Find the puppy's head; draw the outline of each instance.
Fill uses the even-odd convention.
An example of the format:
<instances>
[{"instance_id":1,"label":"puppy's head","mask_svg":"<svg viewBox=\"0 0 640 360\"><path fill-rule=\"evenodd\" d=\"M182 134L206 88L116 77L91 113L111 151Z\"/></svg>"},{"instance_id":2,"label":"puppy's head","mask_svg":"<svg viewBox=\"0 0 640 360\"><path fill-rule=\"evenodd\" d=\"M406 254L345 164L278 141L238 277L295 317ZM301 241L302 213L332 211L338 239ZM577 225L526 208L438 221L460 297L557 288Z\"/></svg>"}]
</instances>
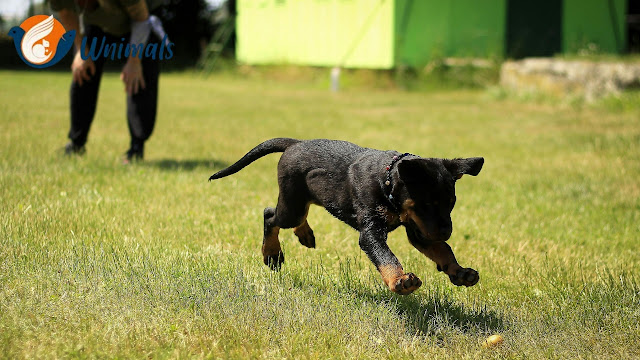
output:
<instances>
[{"instance_id":1,"label":"puppy's head","mask_svg":"<svg viewBox=\"0 0 640 360\"><path fill-rule=\"evenodd\" d=\"M448 159L434 159L415 158L403 160L398 164L398 175L404 186L403 195L401 199L403 208L402 221L423 239L431 241L445 241L450 238L452 231L451 211L453 210L456 201L455 190L455 182L466 174L476 176L482 168L484 162L484 158Z\"/></svg>"}]
</instances>

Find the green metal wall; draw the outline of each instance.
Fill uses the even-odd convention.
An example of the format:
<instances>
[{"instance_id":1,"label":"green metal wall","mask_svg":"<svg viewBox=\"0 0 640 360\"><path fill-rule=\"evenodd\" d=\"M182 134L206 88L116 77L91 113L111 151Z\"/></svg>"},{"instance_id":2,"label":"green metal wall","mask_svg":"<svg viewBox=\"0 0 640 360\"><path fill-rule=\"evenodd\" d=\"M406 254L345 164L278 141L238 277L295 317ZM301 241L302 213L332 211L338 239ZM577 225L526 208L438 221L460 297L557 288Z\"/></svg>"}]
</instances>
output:
<instances>
[{"instance_id":1,"label":"green metal wall","mask_svg":"<svg viewBox=\"0 0 640 360\"><path fill-rule=\"evenodd\" d=\"M562 34L563 2L556 0L539 0L533 1L507 0L505 48L505 57L517 59L531 56L542 57L549 57L562 52Z\"/></svg>"},{"instance_id":2,"label":"green metal wall","mask_svg":"<svg viewBox=\"0 0 640 360\"><path fill-rule=\"evenodd\" d=\"M625 17L627 0L541 0L537 2L522 0L238 0L237 35L237 57L240 61L252 64L291 64L385 69L400 66L420 67L437 57L505 57L548 56L559 53L574 53L583 49L597 52L622 53L626 47Z\"/></svg>"},{"instance_id":3,"label":"green metal wall","mask_svg":"<svg viewBox=\"0 0 640 360\"><path fill-rule=\"evenodd\" d=\"M396 38L396 61L398 65L422 66L431 59L439 57L481 57L502 56L504 52L505 20L505 0L457 0L453 1L433 0L396 0L395 24Z\"/></svg>"},{"instance_id":4,"label":"green metal wall","mask_svg":"<svg viewBox=\"0 0 640 360\"><path fill-rule=\"evenodd\" d=\"M358 68L390 68L394 67L393 40L394 0L238 0L237 33L237 57L240 61L253 64L298 64L322 66L340 66Z\"/></svg>"},{"instance_id":5,"label":"green metal wall","mask_svg":"<svg viewBox=\"0 0 640 360\"><path fill-rule=\"evenodd\" d=\"M563 37L563 53L575 53L583 50L610 53L623 53L626 49L627 36L625 27L627 0L564 0ZM588 44L595 44L595 49L590 49Z\"/></svg>"}]
</instances>

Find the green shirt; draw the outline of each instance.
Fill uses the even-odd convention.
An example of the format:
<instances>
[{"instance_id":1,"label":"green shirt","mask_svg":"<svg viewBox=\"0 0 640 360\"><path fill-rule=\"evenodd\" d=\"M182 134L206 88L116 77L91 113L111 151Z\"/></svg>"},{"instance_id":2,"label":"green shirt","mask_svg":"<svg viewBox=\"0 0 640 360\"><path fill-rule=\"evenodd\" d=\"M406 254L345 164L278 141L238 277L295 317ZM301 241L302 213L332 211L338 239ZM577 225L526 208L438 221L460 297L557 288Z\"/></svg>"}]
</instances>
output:
<instances>
[{"instance_id":1,"label":"green shirt","mask_svg":"<svg viewBox=\"0 0 640 360\"><path fill-rule=\"evenodd\" d=\"M121 36L131 31L131 20L126 10L127 7L138 3L143 0L93 0L95 9L91 10L87 6L83 7L78 5L78 1L72 0L50 0L50 6L53 11L59 11L63 9L73 10L79 14L83 24L88 25L94 25L100 27L104 32L117 36ZM150 11L160 6L164 0L145 0ZM91 0L86 0L82 3L91 3Z\"/></svg>"}]
</instances>

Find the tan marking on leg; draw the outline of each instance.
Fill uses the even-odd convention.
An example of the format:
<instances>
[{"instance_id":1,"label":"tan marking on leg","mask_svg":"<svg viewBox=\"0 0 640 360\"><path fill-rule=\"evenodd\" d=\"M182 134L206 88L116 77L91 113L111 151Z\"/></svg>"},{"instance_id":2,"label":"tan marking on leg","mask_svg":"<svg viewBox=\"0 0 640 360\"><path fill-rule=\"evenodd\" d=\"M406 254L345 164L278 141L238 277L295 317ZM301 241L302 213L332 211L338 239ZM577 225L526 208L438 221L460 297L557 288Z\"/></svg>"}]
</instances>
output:
<instances>
[{"instance_id":1,"label":"tan marking on leg","mask_svg":"<svg viewBox=\"0 0 640 360\"><path fill-rule=\"evenodd\" d=\"M315 248L315 239L313 231L310 227L306 219L303 223L294 229L294 233L298 238L300 243L304 246L311 248Z\"/></svg>"},{"instance_id":2,"label":"tan marking on leg","mask_svg":"<svg viewBox=\"0 0 640 360\"><path fill-rule=\"evenodd\" d=\"M476 270L469 268L464 268L459 265L451 248L446 242L435 242L424 248L417 247L417 249L436 263L438 270L443 272L448 275L453 284L459 286L474 286L479 280L479 276Z\"/></svg>"},{"instance_id":3,"label":"tan marking on leg","mask_svg":"<svg viewBox=\"0 0 640 360\"><path fill-rule=\"evenodd\" d=\"M406 295L410 294L421 286L422 284L420 279L412 273L404 273L402 266L396 265L382 265L378 267L378 269L382 276L384 282L392 292L402 295Z\"/></svg>"},{"instance_id":4,"label":"tan marking on leg","mask_svg":"<svg viewBox=\"0 0 640 360\"><path fill-rule=\"evenodd\" d=\"M395 292L395 284L398 278L405 274L404 273L402 266L392 265L380 265L378 268L384 282L391 290Z\"/></svg>"},{"instance_id":5,"label":"tan marking on leg","mask_svg":"<svg viewBox=\"0 0 640 360\"><path fill-rule=\"evenodd\" d=\"M425 248L419 248L417 249L437 264L439 269L448 275L455 275L461 267L458 263L452 250L450 246L445 242L434 242Z\"/></svg>"},{"instance_id":6,"label":"tan marking on leg","mask_svg":"<svg viewBox=\"0 0 640 360\"><path fill-rule=\"evenodd\" d=\"M312 230L309 225L307 221L305 220L302 224L297 227L294 228L294 234L300 238L301 237L309 236Z\"/></svg>"},{"instance_id":7,"label":"tan marking on leg","mask_svg":"<svg viewBox=\"0 0 640 360\"><path fill-rule=\"evenodd\" d=\"M281 248L278 236L280 228L274 226L270 232L270 233L265 236L263 240L263 244L262 249L263 256L277 256L281 252Z\"/></svg>"}]
</instances>

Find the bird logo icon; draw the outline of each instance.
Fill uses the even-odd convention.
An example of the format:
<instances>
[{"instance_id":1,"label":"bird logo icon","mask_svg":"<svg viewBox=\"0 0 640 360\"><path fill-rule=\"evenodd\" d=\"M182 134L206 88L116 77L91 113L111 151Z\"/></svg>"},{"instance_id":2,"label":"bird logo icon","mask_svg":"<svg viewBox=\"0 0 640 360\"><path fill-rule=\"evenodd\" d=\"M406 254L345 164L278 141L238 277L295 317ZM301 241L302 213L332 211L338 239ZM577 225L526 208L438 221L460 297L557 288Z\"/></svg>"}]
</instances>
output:
<instances>
[{"instance_id":1,"label":"bird logo icon","mask_svg":"<svg viewBox=\"0 0 640 360\"><path fill-rule=\"evenodd\" d=\"M15 48L20 58L28 65L35 68L44 68L52 66L61 60L68 52L73 45L76 33L75 30L66 32L62 24L52 16L36 15L25 20L20 26L16 26L10 29L8 35L13 38Z\"/></svg>"}]
</instances>

